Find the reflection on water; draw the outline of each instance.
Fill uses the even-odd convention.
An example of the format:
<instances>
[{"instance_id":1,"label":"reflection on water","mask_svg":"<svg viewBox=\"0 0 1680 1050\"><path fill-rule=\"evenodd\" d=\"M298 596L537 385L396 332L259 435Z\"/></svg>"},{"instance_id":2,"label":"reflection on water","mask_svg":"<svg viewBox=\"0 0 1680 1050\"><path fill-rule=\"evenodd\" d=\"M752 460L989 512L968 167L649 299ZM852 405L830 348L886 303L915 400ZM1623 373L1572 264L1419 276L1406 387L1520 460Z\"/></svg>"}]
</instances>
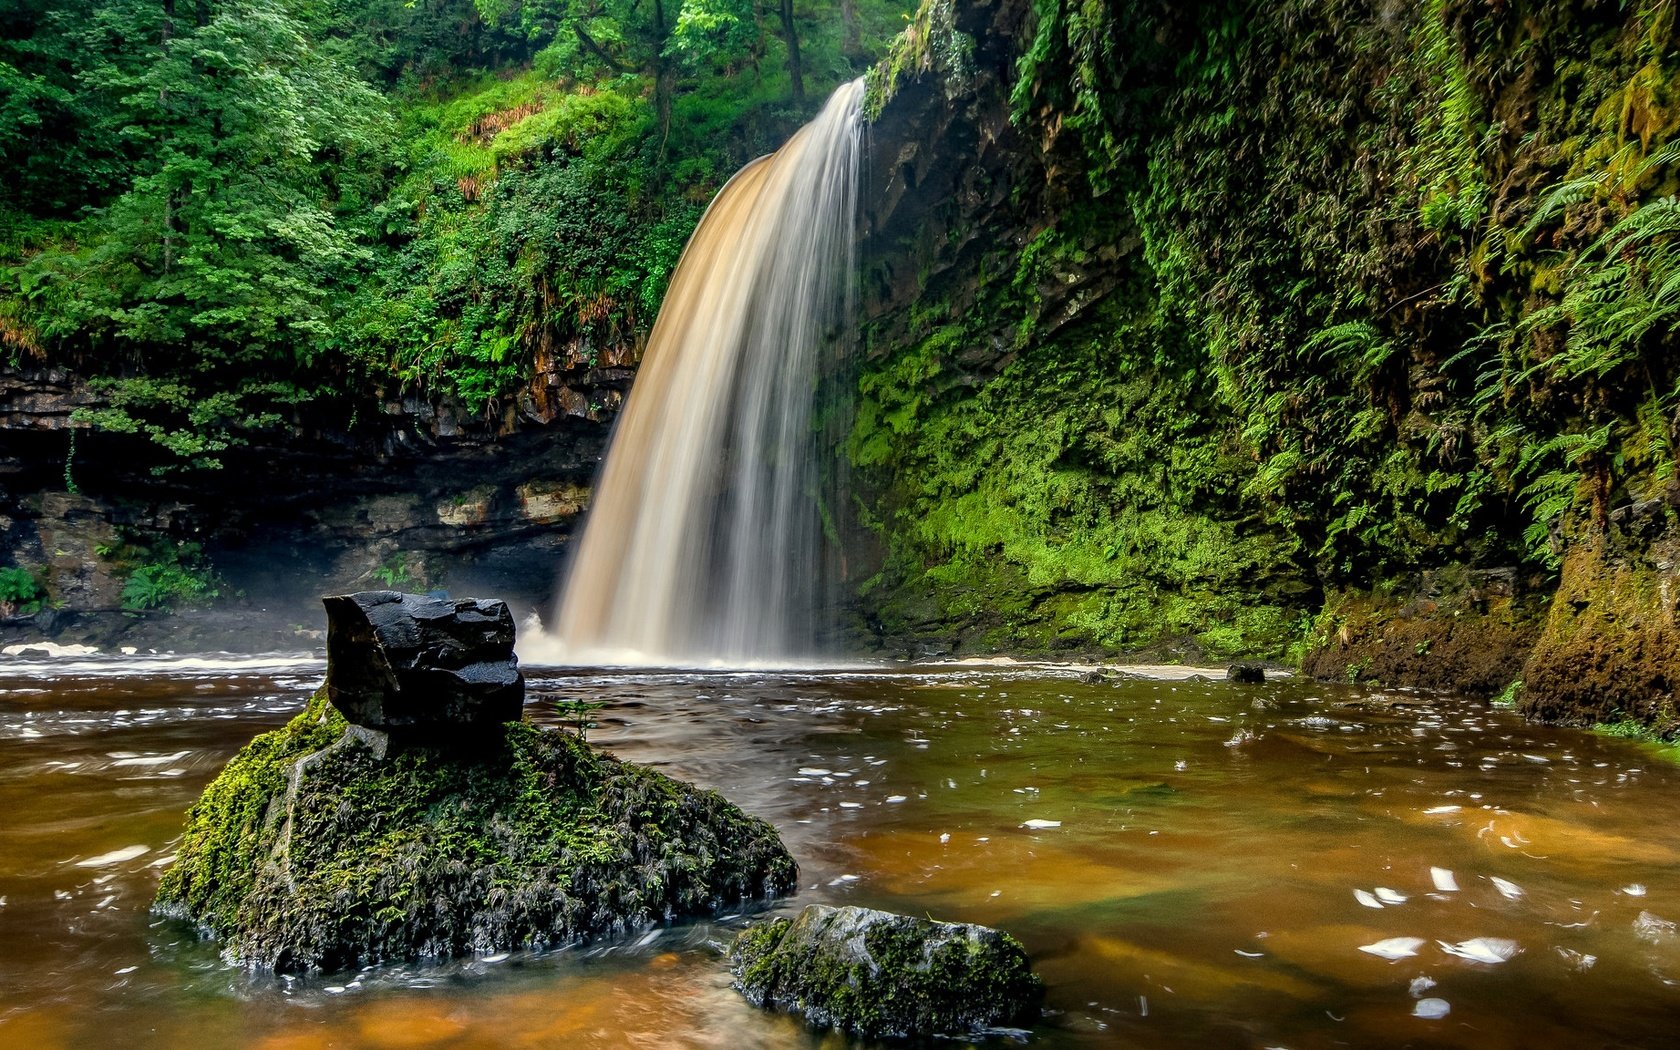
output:
<instances>
[{"instance_id":1,"label":"reflection on water","mask_svg":"<svg viewBox=\"0 0 1680 1050\"><path fill-rule=\"evenodd\" d=\"M1422 1046L1667 1045L1680 1002L1680 773L1631 743L1530 726L1481 704L1291 682L1252 686L1140 678L1093 686L1055 669L946 667L909 673L856 671L794 674L533 672L531 715L553 723L555 698L608 699L589 737L624 756L716 789L777 825L802 867L802 890L789 909L811 902L856 903L1006 927L1026 942L1049 986L1049 1016L1031 1040L1042 1047L1418 1045ZM764 1047L849 1045L748 1007L731 992L715 951L744 919L653 930L622 944L295 980L248 977L146 910L190 801L253 733L283 723L319 679L320 664L285 660L128 665L86 659L0 663L0 1046L77 1048L119 1037L127 1047Z\"/></svg>"}]
</instances>

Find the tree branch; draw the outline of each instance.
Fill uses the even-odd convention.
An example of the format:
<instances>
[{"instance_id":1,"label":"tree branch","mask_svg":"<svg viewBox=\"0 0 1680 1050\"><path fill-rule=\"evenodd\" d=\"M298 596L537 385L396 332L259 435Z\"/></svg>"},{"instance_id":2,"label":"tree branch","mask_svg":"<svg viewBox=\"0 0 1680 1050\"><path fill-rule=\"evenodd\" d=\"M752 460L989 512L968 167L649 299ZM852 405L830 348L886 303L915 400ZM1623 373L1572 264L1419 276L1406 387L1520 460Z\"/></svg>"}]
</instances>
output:
<instances>
[{"instance_id":1,"label":"tree branch","mask_svg":"<svg viewBox=\"0 0 1680 1050\"><path fill-rule=\"evenodd\" d=\"M580 43L585 49L599 58L610 68L617 72L624 73L629 73L637 71L622 63L609 53L597 42L590 35L581 25L574 24L573 30Z\"/></svg>"}]
</instances>

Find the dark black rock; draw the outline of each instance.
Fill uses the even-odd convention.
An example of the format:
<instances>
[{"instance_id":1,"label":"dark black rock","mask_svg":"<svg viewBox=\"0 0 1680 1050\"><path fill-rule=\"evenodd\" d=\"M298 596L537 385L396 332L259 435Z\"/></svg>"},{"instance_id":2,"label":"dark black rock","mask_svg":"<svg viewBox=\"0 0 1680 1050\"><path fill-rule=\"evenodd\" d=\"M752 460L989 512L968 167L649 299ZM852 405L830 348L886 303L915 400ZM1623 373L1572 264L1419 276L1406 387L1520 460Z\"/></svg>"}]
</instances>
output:
<instances>
[{"instance_id":1,"label":"dark black rock","mask_svg":"<svg viewBox=\"0 0 1680 1050\"><path fill-rule=\"evenodd\" d=\"M436 731L454 728L489 728L521 718L525 685L513 652L515 632L511 613L502 601L470 599L452 600L387 591L372 591L324 598L328 619L326 689L332 703L351 723L382 731Z\"/></svg>"},{"instance_id":2,"label":"dark black rock","mask_svg":"<svg viewBox=\"0 0 1680 1050\"><path fill-rule=\"evenodd\" d=\"M1229 681L1245 684L1257 684L1265 682L1265 670L1260 664L1240 663L1228 666L1227 677Z\"/></svg>"},{"instance_id":3,"label":"dark black rock","mask_svg":"<svg viewBox=\"0 0 1680 1050\"><path fill-rule=\"evenodd\" d=\"M1039 1016L1044 988L1021 945L1006 933L974 924L955 924L855 907L833 908L812 904L794 919L780 918L755 926L737 937L729 955L737 989L756 1006L802 1013L809 1023L871 1037L965 1036L993 1028L1030 1026Z\"/></svg>"},{"instance_id":4,"label":"dark black rock","mask_svg":"<svg viewBox=\"0 0 1680 1050\"><path fill-rule=\"evenodd\" d=\"M1102 684L1108 681L1108 676L1099 670L1091 670L1080 675L1080 682L1084 684Z\"/></svg>"}]
</instances>

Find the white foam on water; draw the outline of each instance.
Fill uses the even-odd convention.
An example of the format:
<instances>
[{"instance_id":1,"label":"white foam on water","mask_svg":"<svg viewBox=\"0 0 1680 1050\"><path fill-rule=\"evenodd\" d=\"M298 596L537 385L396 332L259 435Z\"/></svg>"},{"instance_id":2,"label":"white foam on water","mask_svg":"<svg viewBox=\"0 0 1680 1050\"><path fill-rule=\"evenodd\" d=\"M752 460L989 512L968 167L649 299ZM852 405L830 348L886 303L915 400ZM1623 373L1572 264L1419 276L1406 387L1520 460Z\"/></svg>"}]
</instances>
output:
<instances>
[{"instance_id":1,"label":"white foam on water","mask_svg":"<svg viewBox=\"0 0 1680 1050\"><path fill-rule=\"evenodd\" d=\"M149 852L151 847L136 844L75 862L75 866L86 868L102 867L121 863L135 859Z\"/></svg>"},{"instance_id":2,"label":"white foam on water","mask_svg":"<svg viewBox=\"0 0 1680 1050\"><path fill-rule=\"evenodd\" d=\"M1425 940L1419 937L1394 937L1358 947L1359 951L1392 961L1417 955Z\"/></svg>"}]
</instances>

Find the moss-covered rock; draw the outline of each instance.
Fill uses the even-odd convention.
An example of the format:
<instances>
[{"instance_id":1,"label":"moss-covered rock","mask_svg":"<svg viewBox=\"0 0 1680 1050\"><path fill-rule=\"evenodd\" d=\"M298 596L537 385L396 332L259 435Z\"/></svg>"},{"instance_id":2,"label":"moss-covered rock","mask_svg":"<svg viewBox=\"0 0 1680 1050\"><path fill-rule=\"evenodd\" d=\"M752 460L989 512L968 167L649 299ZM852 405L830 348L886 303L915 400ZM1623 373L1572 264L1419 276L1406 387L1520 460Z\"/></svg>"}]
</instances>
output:
<instances>
[{"instance_id":1,"label":"moss-covered rock","mask_svg":"<svg viewBox=\"0 0 1680 1050\"><path fill-rule=\"evenodd\" d=\"M1424 574L1418 586L1398 593L1341 592L1330 596L1309 640L1302 661L1302 673L1320 680L1461 691L1480 696L1495 696L1521 675L1546 615L1546 597L1542 591L1527 587L1515 569L1477 570L1455 566Z\"/></svg>"},{"instance_id":2,"label":"moss-covered rock","mask_svg":"<svg viewBox=\"0 0 1680 1050\"><path fill-rule=\"evenodd\" d=\"M812 905L794 919L779 918L743 932L731 948L730 959L738 990L756 1006L802 1013L812 1025L839 1029L867 1037L965 1035L996 1027L1029 1025L1039 1017L1043 988L1020 944L1007 934L983 926L947 923L855 907L833 908Z\"/></svg>"},{"instance_id":3,"label":"moss-covered rock","mask_svg":"<svg viewBox=\"0 0 1680 1050\"><path fill-rule=\"evenodd\" d=\"M1564 558L1560 582L1542 633L1523 672L1522 711L1532 718L1574 725L1637 723L1663 739L1680 735L1680 624L1680 526L1673 525L1667 507L1656 507L1641 519L1625 518L1573 545ZM1655 539L1640 533L1660 531Z\"/></svg>"},{"instance_id":4,"label":"moss-covered rock","mask_svg":"<svg viewBox=\"0 0 1680 1050\"><path fill-rule=\"evenodd\" d=\"M706 914L741 902L790 892L796 884L797 867L769 823L746 815L722 797L596 751L568 733L519 723L465 746L392 747L383 735L347 724L319 693L290 725L256 738L234 758L193 807L178 859L160 883L156 908L222 940L231 961L287 972L328 971L383 961L553 946L625 932L659 920Z\"/></svg>"}]
</instances>

